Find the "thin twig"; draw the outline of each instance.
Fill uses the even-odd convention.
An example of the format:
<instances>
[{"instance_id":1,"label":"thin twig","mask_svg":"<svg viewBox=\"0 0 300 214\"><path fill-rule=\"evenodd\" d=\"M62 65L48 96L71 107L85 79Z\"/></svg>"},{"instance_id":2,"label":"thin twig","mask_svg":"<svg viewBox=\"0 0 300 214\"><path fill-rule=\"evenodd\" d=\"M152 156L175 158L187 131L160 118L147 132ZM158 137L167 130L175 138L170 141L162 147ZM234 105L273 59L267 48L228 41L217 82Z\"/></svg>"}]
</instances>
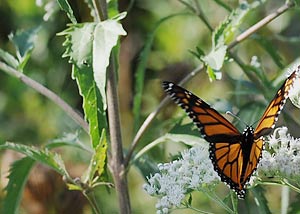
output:
<instances>
[{"instance_id":1,"label":"thin twig","mask_svg":"<svg viewBox=\"0 0 300 214\"><path fill-rule=\"evenodd\" d=\"M97 19L94 21L100 22L101 20L105 20L104 19L101 8L100 9L99 1L95 0L92 0L92 3L94 8L95 14L95 18L93 19Z\"/></svg>"},{"instance_id":2,"label":"thin twig","mask_svg":"<svg viewBox=\"0 0 300 214\"><path fill-rule=\"evenodd\" d=\"M27 76L23 73L20 72L4 63L0 61L0 69L7 73L8 74L15 77L19 79L28 86L32 88L49 99L51 100L58 106L62 109L79 125L88 133L89 133L89 128L88 124L79 113L78 113L69 105L57 95L53 92L47 88L36 81Z\"/></svg>"},{"instance_id":3,"label":"thin twig","mask_svg":"<svg viewBox=\"0 0 300 214\"><path fill-rule=\"evenodd\" d=\"M287 4L285 4L279 8L274 12L270 14L260 21L254 25L249 28L249 29L238 36L236 38L228 47L228 49L230 49L238 44L263 27L289 9L294 6L295 6L295 4L294 2L290 2Z\"/></svg>"},{"instance_id":4,"label":"thin twig","mask_svg":"<svg viewBox=\"0 0 300 214\"><path fill-rule=\"evenodd\" d=\"M237 39L230 44L228 46L227 51L231 49L238 44L251 35L256 32L261 28L268 24L268 23L274 19L279 16L290 8L294 6L294 3L289 3L284 5L277 9L277 11L267 16L263 19L254 25L238 36L237 35ZM149 127L153 120L156 116L167 103L167 102L169 98L164 98L153 112L150 113L141 126L134 138L130 147L128 151L128 153L125 159L125 166L127 167L133 154L134 150L142 136L147 129ZM184 84L188 81L203 68L203 65L200 65L185 77L180 83L180 84Z\"/></svg>"}]
</instances>

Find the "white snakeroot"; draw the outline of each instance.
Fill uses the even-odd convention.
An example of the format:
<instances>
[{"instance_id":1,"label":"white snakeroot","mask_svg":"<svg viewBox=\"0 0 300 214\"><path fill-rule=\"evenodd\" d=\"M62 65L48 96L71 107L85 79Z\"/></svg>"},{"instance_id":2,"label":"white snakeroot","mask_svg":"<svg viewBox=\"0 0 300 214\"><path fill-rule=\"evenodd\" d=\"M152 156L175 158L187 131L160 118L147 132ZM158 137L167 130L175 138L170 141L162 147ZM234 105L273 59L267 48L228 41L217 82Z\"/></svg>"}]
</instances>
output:
<instances>
[{"instance_id":1,"label":"white snakeroot","mask_svg":"<svg viewBox=\"0 0 300 214\"><path fill-rule=\"evenodd\" d=\"M297 106L295 107L300 108L300 79L298 76L294 83L289 93L289 97L294 106Z\"/></svg>"},{"instance_id":2,"label":"white snakeroot","mask_svg":"<svg viewBox=\"0 0 300 214\"><path fill-rule=\"evenodd\" d=\"M186 150L181 153L182 158L169 163L162 164L158 164L159 173L154 174L148 178L148 184L144 184L144 188L150 196L154 196L159 198L157 205L156 203L157 213L159 214L168 213L170 208L174 206L179 207L184 198L186 194L194 190L198 190L202 188L209 187L213 186L220 181L219 177L215 171L213 170L213 166L209 158L208 147L206 146L198 146L190 149Z\"/></svg>"},{"instance_id":3,"label":"white snakeroot","mask_svg":"<svg viewBox=\"0 0 300 214\"><path fill-rule=\"evenodd\" d=\"M267 137L265 141L265 145L266 149L262 152L262 158L259 164L258 171L259 176L275 177L279 177L289 179L300 178L300 139L292 137L288 132L288 129L285 127L278 127L271 136Z\"/></svg>"}]
</instances>

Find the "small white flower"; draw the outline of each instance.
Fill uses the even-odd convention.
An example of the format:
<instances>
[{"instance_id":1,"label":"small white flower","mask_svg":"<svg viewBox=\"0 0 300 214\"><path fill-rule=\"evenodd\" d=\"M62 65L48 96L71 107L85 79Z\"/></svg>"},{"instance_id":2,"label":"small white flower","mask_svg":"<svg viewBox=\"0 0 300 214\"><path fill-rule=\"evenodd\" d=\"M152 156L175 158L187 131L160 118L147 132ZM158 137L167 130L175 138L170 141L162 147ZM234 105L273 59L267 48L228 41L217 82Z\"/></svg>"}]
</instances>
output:
<instances>
[{"instance_id":1,"label":"small white flower","mask_svg":"<svg viewBox=\"0 0 300 214\"><path fill-rule=\"evenodd\" d=\"M213 166L209 158L208 150L208 146L200 146L198 147L194 147L188 150L182 151L182 158L174 161L170 163L158 164L159 172L147 178L149 183L144 185L144 189L148 194L159 198L159 199L156 205L157 213L168 213L170 208L173 206L179 207L181 203L187 193L191 191L200 189L200 187L207 186L212 186L219 182L220 179L216 172L213 170Z\"/></svg>"},{"instance_id":2,"label":"small white flower","mask_svg":"<svg viewBox=\"0 0 300 214\"><path fill-rule=\"evenodd\" d=\"M275 129L274 133L266 139L266 147L270 149L262 151L262 159L259 164L258 170L258 174L269 177L273 177L278 176L284 178L290 178L292 179L300 176L300 139L295 139L288 133L288 129L285 127L281 127L276 129Z\"/></svg>"}]
</instances>

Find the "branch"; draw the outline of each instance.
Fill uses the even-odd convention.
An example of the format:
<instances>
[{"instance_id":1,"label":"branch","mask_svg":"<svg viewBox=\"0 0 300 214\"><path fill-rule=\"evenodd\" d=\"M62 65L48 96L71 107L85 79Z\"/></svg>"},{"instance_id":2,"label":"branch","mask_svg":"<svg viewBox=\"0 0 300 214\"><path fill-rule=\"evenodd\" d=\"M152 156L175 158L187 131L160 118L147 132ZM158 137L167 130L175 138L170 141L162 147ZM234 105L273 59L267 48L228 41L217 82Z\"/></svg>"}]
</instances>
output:
<instances>
[{"instance_id":1,"label":"branch","mask_svg":"<svg viewBox=\"0 0 300 214\"><path fill-rule=\"evenodd\" d=\"M236 37L235 41L231 43L228 47L228 49L230 49L238 44L263 27L276 18L289 9L294 6L295 6L295 4L294 2L290 2L286 4L285 4L279 8L274 12L270 14L260 21L254 25L249 28L249 29L238 36Z\"/></svg>"},{"instance_id":2,"label":"branch","mask_svg":"<svg viewBox=\"0 0 300 214\"><path fill-rule=\"evenodd\" d=\"M110 57L110 61L109 65L107 69L107 85L106 89L107 99L107 111L108 115L109 129L111 148L111 154L108 159L109 165L109 169L111 170L119 203L119 213L124 214L131 214L131 208L128 188L127 181L127 175L125 172L123 150L121 131L120 123L119 100L117 90L117 86L116 75L117 71L115 67L114 54L112 50ZM102 21L108 19L107 10L107 4L106 0L97 0L98 7L94 9L96 9L100 15Z\"/></svg>"},{"instance_id":3,"label":"branch","mask_svg":"<svg viewBox=\"0 0 300 214\"><path fill-rule=\"evenodd\" d=\"M235 41L228 45L227 51L228 51L241 42L266 25L270 22L295 5L294 3L287 3L289 4L285 4L279 8L278 8L276 12L272 13L254 25L244 32L238 36L237 37ZM168 102L169 98L165 97L154 111L150 113L141 126L134 138L132 142L125 160L125 166L127 167L133 154L133 152L142 136L147 129L150 125L155 117ZM204 65L200 65L188 74L184 78L179 84L180 86L188 81L199 72L202 70L203 66Z\"/></svg>"},{"instance_id":4,"label":"branch","mask_svg":"<svg viewBox=\"0 0 300 214\"><path fill-rule=\"evenodd\" d=\"M32 88L52 101L63 110L80 126L85 130L85 132L89 133L89 129L88 124L79 113L78 113L69 105L57 95L53 92L47 88L36 81L27 76L23 73L20 72L4 63L0 61L0 69L2 70L8 74L15 77L19 79L28 86Z\"/></svg>"}]
</instances>

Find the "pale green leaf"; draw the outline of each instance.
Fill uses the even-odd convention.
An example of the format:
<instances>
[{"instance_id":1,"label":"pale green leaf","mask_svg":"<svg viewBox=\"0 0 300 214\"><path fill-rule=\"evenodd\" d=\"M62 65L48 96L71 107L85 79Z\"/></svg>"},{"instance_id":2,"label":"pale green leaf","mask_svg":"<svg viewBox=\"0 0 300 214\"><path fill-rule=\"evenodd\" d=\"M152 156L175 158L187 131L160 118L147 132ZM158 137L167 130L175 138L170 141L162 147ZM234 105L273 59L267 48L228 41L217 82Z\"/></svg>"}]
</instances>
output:
<instances>
[{"instance_id":1,"label":"pale green leaf","mask_svg":"<svg viewBox=\"0 0 300 214\"><path fill-rule=\"evenodd\" d=\"M19 64L18 60L13 56L9 53L0 49L0 58L6 63L10 66L14 68L17 68Z\"/></svg>"},{"instance_id":2,"label":"pale green leaf","mask_svg":"<svg viewBox=\"0 0 300 214\"><path fill-rule=\"evenodd\" d=\"M224 45L216 49L212 50L209 54L202 58L202 59L205 63L205 64L210 66L213 70L220 70L222 68L224 60L225 60L226 53L227 47L228 46Z\"/></svg>"},{"instance_id":3,"label":"pale green leaf","mask_svg":"<svg viewBox=\"0 0 300 214\"><path fill-rule=\"evenodd\" d=\"M106 104L106 90L105 92L106 84L106 70L109 64L110 55L113 47L117 44L118 38L121 35L127 35L122 26L122 25L115 20L107 20L97 24L94 32L93 49L93 65L94 77L96 84L100 91L100 93L103 99L103 108L105 111L107 107Z\"/></svg>"},{"instance_id":4,"label":"pale green leaf","mask_svg":"<svg viewBox=\"0 0 300 214\"><path fill-rule=\"evenodd\" d=\"M34 160L28 157L24 158L14 162L11 167L9 173L8 179L9 179L7 186L5 188L6 193L5 197L3 201L3 213L12 214L19 213L18 209L23 192L24 186L26 182L31 169L35 162Z\"/></svg>"},{"instance_id":5,"label":"pale green leaf","mask_svg":"<svg viewBox=\"0 0 300 214\"><path fill-rule=\"evenodd\" d=\"M99 143L100 139L100 134L102 129L107 127L107 122L106 111L104 110L103 97L102 98L94 80L93 67L92 69L93 60L92 51L93 47L94 31L97 23L85 23L83 24L73 25L68 29L58 35L66 35L66 40L63 45L66 46L66 50L63 56L66 57L70 57L70 60L73 64L73 68L72 77L76 79L80 94L83 98L83 108L85 116L89 123L89 127L90 135L93 147L96 148Z\"/></svg>"}]
</instances>

